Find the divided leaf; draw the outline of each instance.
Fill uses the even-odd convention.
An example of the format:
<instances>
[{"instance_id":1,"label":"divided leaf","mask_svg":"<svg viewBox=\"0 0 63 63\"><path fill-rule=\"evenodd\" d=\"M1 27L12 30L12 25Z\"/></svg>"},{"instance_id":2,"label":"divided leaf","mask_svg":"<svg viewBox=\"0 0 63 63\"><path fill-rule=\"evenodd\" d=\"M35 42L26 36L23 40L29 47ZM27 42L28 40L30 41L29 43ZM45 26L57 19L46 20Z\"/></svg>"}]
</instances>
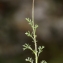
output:
<instances>
[{"instance_id":1,"label":"divided leaf","mask_svg":"<svg viewBox=\"0 0 63 63\"><path fill-rule=\"evenodd\" d=\"M40 54L43 50L44 46L39 46L38 49L38 58Z\"/></svg>"},{"instance_id":2,"label":"divided leaf","mask_svg":"<svg viewBox=\"0 0 63 63\"><path fill-rule=\"evenodd\" d=\"M29 63L33 63L34 60L31 58L29 57L24 60L31 62Z\"/></svg>"}]
</instances>

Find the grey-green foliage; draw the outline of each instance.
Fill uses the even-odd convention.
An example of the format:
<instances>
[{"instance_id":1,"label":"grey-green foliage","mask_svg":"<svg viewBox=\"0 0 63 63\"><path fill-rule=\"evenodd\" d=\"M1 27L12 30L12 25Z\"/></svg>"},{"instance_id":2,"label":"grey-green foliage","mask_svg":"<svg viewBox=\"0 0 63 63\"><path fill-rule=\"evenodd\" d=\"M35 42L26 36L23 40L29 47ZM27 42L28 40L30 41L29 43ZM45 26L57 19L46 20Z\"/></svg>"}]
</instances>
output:
<instances>
[{"instance_id":1,"label":"grey-green foliage","mask_svg":"<svg viewBox=\"0 0 63 63\"><path fill-rule=\"evenodd\" d=\"M34 43L35 49L33 49L30 47L32 46L26 43L23 45L23 50L24 50L28 49L32 51L35 56L35 63L38 63L38 59L40 54L43 50L44 46L39 46L37 49L37 43L36 36L37 38L36 31L36 30L38 27L37 23L35 26L34 21L30 20L32 19L27 18L26 19L28 23L31 27L32 28L32 32L29 31L25 33L28 37L31 37L33 41L32 42ZM31 62L29 63L33 63L34 60L31 58L29 57L24 60ZM42 60L41 63L48 63L44 60Z\"/></svg>"}]
</instances>

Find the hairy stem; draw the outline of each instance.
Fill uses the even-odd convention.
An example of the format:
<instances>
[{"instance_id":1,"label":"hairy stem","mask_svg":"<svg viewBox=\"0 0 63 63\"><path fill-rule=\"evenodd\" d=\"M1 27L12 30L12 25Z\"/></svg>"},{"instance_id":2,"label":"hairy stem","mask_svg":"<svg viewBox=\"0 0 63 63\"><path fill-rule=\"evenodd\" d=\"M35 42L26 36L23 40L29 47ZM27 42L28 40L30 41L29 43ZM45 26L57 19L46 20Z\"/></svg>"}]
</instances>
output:
<instances>
[{"instance_id":1,"label":"hairy stem","mask_svg":"<svg viewBox=\"0 0 63 63\"><path fill-rule=\"evenodd\" d=\"M35 53L36 51L35 56L35 63L38 63L38 59L37 50L37 45L36 41L37 43L36 36L35 30L34 26L35 28L34 21L34 0L33 0L32 7L32 15L33 27L33 35L34 39L33 39L35 47Z\"/></svg>"}]
</instances>

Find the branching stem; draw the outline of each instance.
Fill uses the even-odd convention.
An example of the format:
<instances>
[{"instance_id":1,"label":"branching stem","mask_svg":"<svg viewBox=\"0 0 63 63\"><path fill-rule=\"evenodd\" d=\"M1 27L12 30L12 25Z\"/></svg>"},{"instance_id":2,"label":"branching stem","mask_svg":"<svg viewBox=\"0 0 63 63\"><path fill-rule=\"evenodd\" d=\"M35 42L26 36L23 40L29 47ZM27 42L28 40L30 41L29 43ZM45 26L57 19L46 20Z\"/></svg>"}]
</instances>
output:
<instances>
[{"instance_id":1,"label":"branching stem","mask_svg":"<svg viewBox=\"0 0 63 63\"><path fill-rule=\"evenodd\" d=\"M38 59L37 50L37 45L36 41L37 43L36 36L35 30L34 19L34 0L33 0L32 5L32 15L33 27L33 35L34 39L33 39L35 47L35 53L36 51L35 56L35 63L38 63Z\"/></svg>"}]
</instances>

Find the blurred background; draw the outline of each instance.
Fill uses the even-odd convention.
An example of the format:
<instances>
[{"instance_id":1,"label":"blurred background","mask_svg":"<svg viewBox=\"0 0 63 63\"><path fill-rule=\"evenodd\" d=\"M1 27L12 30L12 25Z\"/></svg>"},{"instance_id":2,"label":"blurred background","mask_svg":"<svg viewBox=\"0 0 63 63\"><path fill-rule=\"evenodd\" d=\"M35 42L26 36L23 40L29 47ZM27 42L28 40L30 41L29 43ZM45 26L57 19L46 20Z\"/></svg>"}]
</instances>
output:
<instances>
[{"instance_id":1,"label":"blurred background","mask_svg":"<svg viewBox=\"0 0 63 63\"><path fill-rule=\"evenodd\" d=\"M22 45L26 43L29 43L32 47L33 49L34 47L34 46L32 42L31 43L32 39L26 36L25 33L25 32L29 30L32 31L31 27L29 26L27 20L26 22L25 18L30 18L31 20L32 8L32 0L0 0L0 63L27 63L29 62L25 62L25 58L29 57L33 57L34 59L34 56L31 51L28 50L24 51L23 52L23 48ZM39 25L38 30L37 28L37 33L36 33L38 37L37 36L38 43L38 47L40 44L40 46L44 45L45 47L45 48L42 53L41 52L39 59L39 63L41 60L45 60L49 63L63 63L63 1L61 0L35 0L35 23Z\"/></svg>"}]
</instances>

